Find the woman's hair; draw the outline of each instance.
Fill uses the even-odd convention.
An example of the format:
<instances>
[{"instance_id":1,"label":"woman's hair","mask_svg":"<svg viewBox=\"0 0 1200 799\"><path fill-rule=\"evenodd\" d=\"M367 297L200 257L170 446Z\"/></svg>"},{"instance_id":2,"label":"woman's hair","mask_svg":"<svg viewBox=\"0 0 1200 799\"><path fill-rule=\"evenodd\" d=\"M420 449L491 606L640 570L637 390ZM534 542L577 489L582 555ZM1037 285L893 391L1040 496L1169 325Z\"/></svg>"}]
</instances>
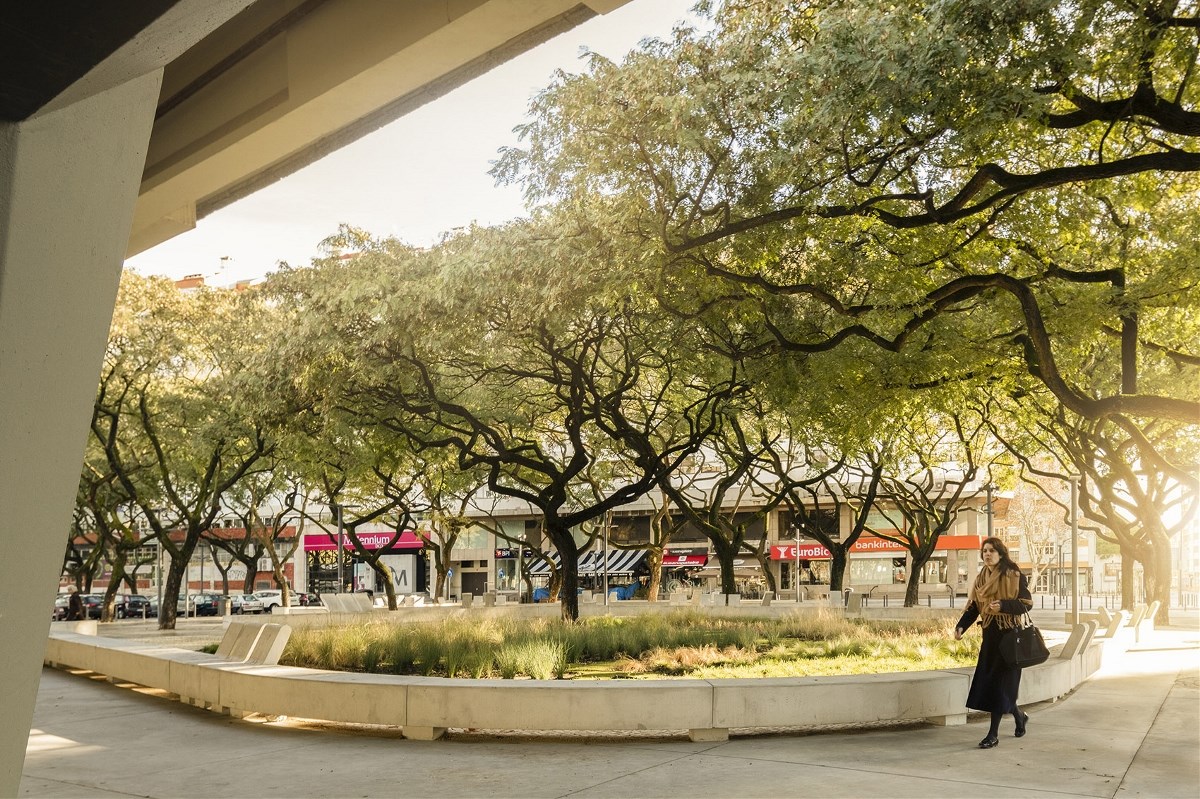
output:
<instances>
[{"instance_id":1,"label":"woman's hair","mask_svg":"<svg viewBox=\"0 0 1200 799\"><path fill-rule=\"evenodd\" d=\"M984 545L991 544L993 548L997 553L999 557L998 567L1001 573L1011 570L1019 571L1019 567L1011 560L1009 552L1006 546L1001 539L993 536L985 539L981 544L981 552Z\"/></svg>"}]
</instances>

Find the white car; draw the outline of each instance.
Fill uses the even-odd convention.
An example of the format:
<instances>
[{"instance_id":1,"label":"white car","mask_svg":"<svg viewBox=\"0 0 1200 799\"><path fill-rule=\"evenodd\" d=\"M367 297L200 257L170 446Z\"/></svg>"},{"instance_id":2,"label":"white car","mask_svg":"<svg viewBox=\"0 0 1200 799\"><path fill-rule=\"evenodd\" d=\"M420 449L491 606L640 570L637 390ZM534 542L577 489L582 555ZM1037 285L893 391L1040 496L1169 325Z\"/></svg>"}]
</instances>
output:
<instances>
[{"instance_id":1,"label":"white car","mask_svg":"<svg viewBox=\"0 0 1200 799\"><path fill-rule=\"evenodd\" d=\"M283 602L282 595L282 591L274 589L269 589L256 592L253 596L262 602L263 610L268 613L272 612L274 607L281 606Z\"/></svg>"},{"instance_id":2,"label":"white car","mask_svg":"<svg viewBox=\"0 0 1200 799\"><path fill-rule=\"evenodd\" d=\"M265 603L254 594L244 594L240 595L230 595L231 609L232 613L251 613L256 614L264 612L265 608Z\"/></svg>"}]
</instances>

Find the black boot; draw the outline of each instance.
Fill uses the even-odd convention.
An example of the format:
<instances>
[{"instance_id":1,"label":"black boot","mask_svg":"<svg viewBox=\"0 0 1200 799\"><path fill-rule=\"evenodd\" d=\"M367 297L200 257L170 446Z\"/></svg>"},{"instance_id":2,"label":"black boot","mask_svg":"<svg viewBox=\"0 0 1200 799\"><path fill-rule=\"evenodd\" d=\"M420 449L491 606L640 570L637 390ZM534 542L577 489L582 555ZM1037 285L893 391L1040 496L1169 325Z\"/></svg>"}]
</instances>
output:
<instances>
[{"instance_id":1,"label":"black boot","mask_svg":"<svg viewBox=\"0 0 1200 799\"><path fill-rule=\"evenodd\" d=\"M996 747L998 744L998 736L990 732L984 739L979 742L978 748L985 749Z\"/></svg>"},{"instance_id":2,"label":"black boot","mask_svg":"<svg viewBox=\"0 0 1200 799\"><path fill-rule=\"evenodd\" d=\"M1026 733L1026 728L1029 717L1028 714L1018 709L1014 714L1015 722L1015 737L1023 737Z\"/></svg>"}]
</instances>

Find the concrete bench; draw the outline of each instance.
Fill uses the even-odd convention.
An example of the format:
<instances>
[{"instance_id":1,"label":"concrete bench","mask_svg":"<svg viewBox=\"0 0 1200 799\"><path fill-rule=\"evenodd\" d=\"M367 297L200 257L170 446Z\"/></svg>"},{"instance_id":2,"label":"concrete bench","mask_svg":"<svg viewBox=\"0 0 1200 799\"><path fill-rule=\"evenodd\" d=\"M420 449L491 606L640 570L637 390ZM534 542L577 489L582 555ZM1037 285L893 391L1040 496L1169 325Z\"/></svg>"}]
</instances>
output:
<instances>
[{"instance_id":1,"label":"concrete bench","mask_svg":"<svg viewBox=\"0 0 1200 799\"><path fill-rule=\"evenodd\" d=\"M972 669L828 677L749 679L609 681L601 680L468 680L334 672L250 662L277 659L280 639L264 645L261 632L244 663L219 656L66 632L51 632L45 660L52 665L80 668L168 691L189 702L240 717L252 713L349 723L393 725L410 739L440 738L448 728L511 729L515 723L530 731L684 730L693 741L725 741L730 729L866 723L888 720L925 720L940 724L966 723L965 701ZM1104 647L1090 644L1093 627L1080 624L1061 651L1045 663L1023 671L1020 700L1023 704L1059 698L1099 668ZM245 631L230 629L222 645L232 658L245 648Z\"/></svg>"},{"instance_id":2,"label":"concrete bench","mask_svg":"<svg viewBox=\"0 0 1200 799\"><path fill-rule=\"evenodd\" d=\"M899 600L903 601L907 595L907 586L902 584L882 584L873 586L865 591L867 599ZM939 598L952 595L953 589L949 584L936 584L921 584L918 588L918 601L927 600L931 598ZM853 591L860 592L856 587Z\"/></svg>"},{"instance_id":3,"label":"concrete bench","mask_svg":"<svg viewBox=\"0 0 1200 799\"><path fill-rule=\"evenodd\" d=\"M1131 623L1134 633L1135 642L1140 643L1150 634L1154 631L1155 625L1155 619L1161 604L1159 600L1155 600L1145 607L1145 611L1139 619Z\"/></svg>"}]
</instances>

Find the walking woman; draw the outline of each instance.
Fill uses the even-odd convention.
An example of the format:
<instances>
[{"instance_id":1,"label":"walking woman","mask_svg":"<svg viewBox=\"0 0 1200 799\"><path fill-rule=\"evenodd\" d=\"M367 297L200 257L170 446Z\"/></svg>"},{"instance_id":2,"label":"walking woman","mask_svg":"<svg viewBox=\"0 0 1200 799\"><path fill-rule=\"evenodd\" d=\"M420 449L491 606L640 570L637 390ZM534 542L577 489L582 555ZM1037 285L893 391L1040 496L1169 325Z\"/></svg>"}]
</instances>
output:
<instances>
[{"instance_id":1,"label":"walking woman","mask_svg":"<svg viewBox=\"0 0 1200 799\"><path fill-rule=\"evenodd\" d=\"M1000 644L1003 637L1019 624L1021 616L1032 607L1032 599L1026 578L1010 558L1008 550L999 538L991 537L985 539L981 547L982 568L969 592L967 606L955 629L955 640L960 640L968 627L978 619L982 630L982 640L977 663L966 703L968 708L992 713L988 735L977 745L984 750L998 745L999 724L1004 715L1011 713L1015 720L1015 737L1024 737L1029 716L1016 706L1022 670L1007 665L1002 657Z\"/></svg>"}]
</instances>

